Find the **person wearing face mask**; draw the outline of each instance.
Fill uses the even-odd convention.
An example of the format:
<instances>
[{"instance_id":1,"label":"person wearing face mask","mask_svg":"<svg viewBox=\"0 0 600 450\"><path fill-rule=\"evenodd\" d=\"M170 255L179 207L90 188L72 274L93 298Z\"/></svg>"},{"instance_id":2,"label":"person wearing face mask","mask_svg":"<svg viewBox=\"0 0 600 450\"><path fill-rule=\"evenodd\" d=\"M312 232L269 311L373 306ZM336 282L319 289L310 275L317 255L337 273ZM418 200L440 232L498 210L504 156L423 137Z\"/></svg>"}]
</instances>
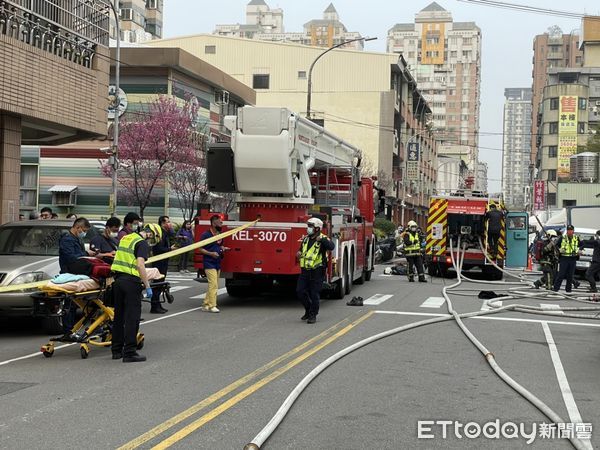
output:
<instances>
[{"instance_id":1,"label":"person wearing face mask","mask_svg":"<svg viewBox=\"0 0 600 450\"><path fill-rule=\"evenodd\" d=\"M593 248L593 252L592 259L590 266L587 270L585 274L586 279L590 285L588 292L593 293L597 293L596 277L600 272L600 229L595 234L590 240L584 241L580 244L580 248Z\"/></svg>"},{"instance_id":2,"label":"person wearing face mask","mask_svg":"<svg viewBox=\"0 0 600 450\"><path fill-rule=\"evenodd\" d=\"M95 251L86 251L82 240L86 235L91 226L89 222L86 218L78 218L73 224L68 233L62 235L59 241L59 263L61 273L78 273L79 261L80 257L95 256Z\"/></svg>"},{"instance_id":3,"label":"person wearing face mask","mask_svg":"<svg viewBox=\"0 0 600 450\"><path fill-rule=\"evenodd\" d=\"M83 257L94 256L95 252L91 251L86 251L82 240L86 235L91 226L88 220L84 218L80 218L74 221L73 226L69 229L68 233L62 235L59 241L59 264L61 273L87 274L89 270L89 266L86 261L81 259ZM72 328L75 324L76 312L76 308L71 306L71 302L67 300L64 305L66 313L63 317L63 341L73 340L70 337Z\"/></svg>"},{"instance_id":4,"label":"person wearing face mask","mask_svg":"<svg viewBox=\"0 0 600 450\"><path fill-rule=\"evenodd\" d=\"M579 237L574 234L574 227L570 224L567 228L566 234L560 237L556 243L560 253L559 266L559 271L554 284L554 291L559 292L562 282L562 281L566 279L566 292L568 293L572 291L572 287L574 283L574 276L576 268L576 262L579 255Z\"/></svg>"},{"instance_id":5,"label":"person wearing face mask","mask_svg":"<svg viewBox=\"0 0 600 450\"><path fill-rule=\"evenodd\" d=\"M225 251L230 249L223 246L223 240L219 240L199 249L200 253L203 254L203 266L208 282L208 286L204 301L201 310L205 312L218 313L221 311L217 308L217 301L218 281L220 273L221 263ZM203 233L200 238L201 241L208 239L221 233L222 229L222 222L220 216L214 214L210 219L210 229Z\"/></svg>"},{"instance_id":6,"label":"person wearing face mask","mask_svg":"<svg viewBox=\"0 0 600 450\"><path fill-rule=\"evenodd\" d=\"M90 242L90 248L96 252L97 252L96 256L102 259L109 264L112 264L118 246L117 237L121 222L117 217L112 217L106 221L104 232L100 235L95 236Z\"/></svg>"},{"instance_id":7,"label":"person wearing face mask","mask_svg":"<svg viewBox=\"0 0 600 450\"><path fill-rule=\"evenodd\" d=\"M542 244L540 264L543 275L540 279L535 281L534 285L537 290L542 286L549 290L553 289L560 253L557 244L558 236L555 230L550 230L546 232L546 236Z\"/></svg>"},{"instance_id":8,"label":"person wearing face mask","mask_svg":"<svg viewBox=\"0 0 600 450\"><path fill-rule=\"evenodd\" d=\"M409 282L414 282L415 269L418 275L418 281L425 283L427 282L425 276L421 248L423 240L418 231L417 222L411 221L408 224L408 230L404 236L404 253L406 257L408 265L408 271L407 273Z\"/></svg>"},{"instance_id":9,"label":"person wearing face mask","mask_svg":"<svg viewBox=\"0 0 600 450\"><path fill-rule=\"evenodd\" d=\"M117 239L117 243L125 236L134 232L143 227L142 220L138 214L134 212L130 212L125 215L123 222L123 228L118 232Z\"/></svg>"},{"instance_id":10,"label":"person wearing face mask","mask_svg":"<svg viewBox=\"0 0 600 450\"><path fill-rule=\"evenodd\" d=\"M185 247L193 244L194 240L192 229L192 225L189 220L185 220L182 225L176 236L178 240L180 247ZM180 255L178 266L180 273L189 273L189 270L187 270L188 260L190 252L187 252Z\"/></svg>"},{"instance_id":11,"label":"person wearing face mask","mask_svg":"<svg viewBox=\"0 0 600 450\"><path fill-rule=\"evenodd\" d=\"M157 224L149 224L142 230L126 235L120 242L112 264L111 269L115 274L115 280L113 284L114 310L114 316L111 347L112 353L112 359L116 360L120 359L124 362L145 362L146 357L137 353L137 338L141 313L142 290L146 290L146 296L150 298L154 295L146 273L145 262L149 258L150 247L157 244L162 239L162 230Z\"/></svg>"},{"instance_id":12,"label":"person wearing face mask","mask_svg":"<svg viewBox=\"0 0 600 450\"><path fill-rule=\"evenodd\" d=\"M312 324L316 323L316 318L319 312L320 300L320 294L325 277L327 264L327 251L332 251L335 247L334 243L321 232L324 223L319 218L310 218L307 223L307 234L302 240L300 248L296 255L300 265L301 271L297 283L296 292L305 309L305 313L300 320L306 320L308 324Z\"/></svg>"}]
</instances>

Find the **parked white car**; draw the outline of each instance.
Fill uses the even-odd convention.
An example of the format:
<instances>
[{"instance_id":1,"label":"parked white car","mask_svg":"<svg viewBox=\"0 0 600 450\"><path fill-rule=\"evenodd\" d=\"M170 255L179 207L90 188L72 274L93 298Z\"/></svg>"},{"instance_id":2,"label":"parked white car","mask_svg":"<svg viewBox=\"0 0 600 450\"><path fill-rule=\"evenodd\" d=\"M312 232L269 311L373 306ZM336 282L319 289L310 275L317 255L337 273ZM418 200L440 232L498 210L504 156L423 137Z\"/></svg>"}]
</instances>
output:
<instances>
[{"instance_id":1,"label":"parked white car","mask_svg":"<svg viewBox=\"0 0 600 450\"><path fill-rule=\"evenodd\" d=\"M72 221L62 220L31 220L8 223L0 226L0 286L18 285L50 279L59 274L60 270L58 259L60 237L68 231L72 225ZM31 296L32 290L24 290L15 292L0 293L0 316L30 316L33 312L33 300ZM47 333L52 334L62 331L60 318L43 319L42 326ZM89 247L89 241L99 232L92 226L84 239L84 243Z\"/></svg>"}]
</instances>

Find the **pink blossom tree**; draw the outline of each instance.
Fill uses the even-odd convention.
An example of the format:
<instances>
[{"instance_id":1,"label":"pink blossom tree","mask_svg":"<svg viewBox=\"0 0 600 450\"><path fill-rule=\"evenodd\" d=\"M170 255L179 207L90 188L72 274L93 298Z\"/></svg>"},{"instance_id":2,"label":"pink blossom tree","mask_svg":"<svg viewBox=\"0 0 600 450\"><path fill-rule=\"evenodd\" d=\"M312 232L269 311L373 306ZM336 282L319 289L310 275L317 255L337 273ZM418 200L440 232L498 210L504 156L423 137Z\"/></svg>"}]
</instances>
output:
<instances>
[{"instance_id":1,"label":"pink blossom tree","mask_svg":"<svg viewBox=\"0 0 600 450\"><path fill-rule=\"evenodd\" d=\"M142 218L144 211L154 198L154 189L174 171L178 164L195 164L197 151L195 137L196 133L193 127L198 107L196 102L187 102L180 107L175 99L162 96L149 105L148 111L139 114L136 120L126 120L121 123L121 128L118 155L119 160L118 179L124 197L128 204L138 206ZM103 176L112 177L113 167L107 162L101 162Z\"/></svg>"},{"instance_id":2,"label":"pink blossom tree","mask_svg":"<svg viewBox=\"0 0 600 450\"><path fill-rule=\"evenodd\" d=\"M192 220L196 206L199 202L206 203L209 198L207 183L207 175L205 163L205 139L203 134L198 134L200 141L193 156L189 161L176 163L174 168L171 172L169 179L172 190L176 193L184 220Z\"/></svg>"}]
</instances>

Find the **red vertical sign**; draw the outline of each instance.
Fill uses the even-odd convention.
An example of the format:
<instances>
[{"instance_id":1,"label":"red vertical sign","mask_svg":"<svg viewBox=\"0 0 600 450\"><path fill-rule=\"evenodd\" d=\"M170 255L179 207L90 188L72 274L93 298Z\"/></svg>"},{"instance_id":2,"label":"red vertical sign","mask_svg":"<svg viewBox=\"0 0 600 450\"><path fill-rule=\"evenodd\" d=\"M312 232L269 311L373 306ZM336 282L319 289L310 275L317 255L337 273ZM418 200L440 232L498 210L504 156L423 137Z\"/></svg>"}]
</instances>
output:
<instances>
[{"instance_id":1,"label":"red vertical sign","mask_svg":"<svg viewBox=\"0 0 600 450\"><path fill-rule=\"evenodd\" d=\"M545 180L536 180L534 183L534 210L543 210L545 207L545 198L546 194L545 189Z\"/></svg>"}]
</instances>

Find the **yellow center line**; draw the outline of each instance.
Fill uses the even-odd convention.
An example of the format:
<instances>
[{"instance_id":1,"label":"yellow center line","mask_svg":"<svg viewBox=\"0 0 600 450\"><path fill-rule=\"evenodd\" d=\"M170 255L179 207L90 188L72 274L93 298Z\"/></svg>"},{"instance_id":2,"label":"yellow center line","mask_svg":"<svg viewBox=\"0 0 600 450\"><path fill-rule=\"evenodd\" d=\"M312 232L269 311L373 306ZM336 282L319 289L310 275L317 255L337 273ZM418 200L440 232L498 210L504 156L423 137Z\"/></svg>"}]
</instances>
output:
<instances>
[{"instance_id":1,"label":"yellow center line","mask_svg":"<svg viewBox=\"0 0 600 450\"><path fill-rule=\"evenodd\" d=\"M168 420L156 426L147 432L118 448L118 450L132 450L155 438L167 430L214 403L243 385L251 381L290 357L300 352L319 340L324 337L330 334L350 320L346 318L298 346L261 367L246 375L203 400L180 413Z\"/></svg>"},{"instance_id":2,"label":"yellow center line","mask_svg":"<svg viewBox=\"0 0 600 450\"><path fill-rule=\"evenodd\" d=\"M319 344L268 375L242 391L212 410L153 447L152 450L162 450L168 448L186 437L204 425L269 383L305 360L320 350L333 342L350 331L357 325L373 315L374 311L370 311L345 327Z\"/></svg>"}]
</instances>

